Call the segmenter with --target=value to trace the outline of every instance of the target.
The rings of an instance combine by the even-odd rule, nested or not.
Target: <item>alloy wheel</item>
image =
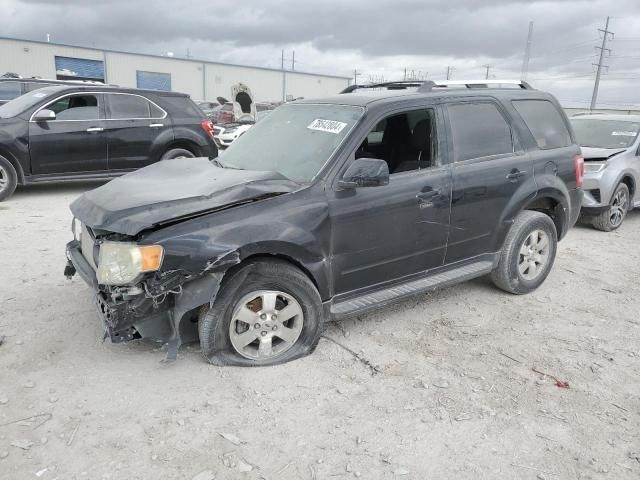
[[[628,201],[629,199],[627,193],[624,189],[620,189],[615,195],[610,208],[610,222],[613,228],[620,226],[626,214],[628,206]]]
[[[304,314],[298,301],[289,294],[279,291],[262,290],[247,294],[239,301],[233,312],[229,328],[230,341],[237,352],[246,358],[260,361],[270,359],[285,352],[294,346],[301,334],[304,322]]]
[[[9,178],[8,173],[4,167],[0,166],[0,192],[1,192],[6,189],[9,183]]]
[[[533,280],[543,273],[547,264],[549,259],[550,245],[548,234],[542,230],[537,229],[530,233],[526,238],[521,247],[519,252],[518,267],[519,272],[522,277],[527,280]]]

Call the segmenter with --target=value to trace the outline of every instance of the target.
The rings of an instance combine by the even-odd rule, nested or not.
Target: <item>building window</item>
[[[83,80],[104,82],[105,72],[103,61],[67,57],[55,56],[56,78],[59,80]]]
[[[171,74],[145,71],[136,71],[137,81],[137,88],[166,91],[171,91]]]

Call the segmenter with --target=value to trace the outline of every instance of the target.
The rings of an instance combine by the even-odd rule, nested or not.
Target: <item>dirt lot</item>
[[[94,314],[90,290],[77,277],[70,281],[63,279],[64,245],[70,236],[68,203],[94,183],[23,189],[0,207],[0,335],[6,336],[0,350],[0,479],[319,479],[340,478],[393,479],[638,479],[640,473],[640,212],[633,212],[618,233],[607,234],[579,226],[562,242],[554,270],[542,288],[528,296],[518,297],[499,292],[485,278],[420,297],[369,315],[329,327],[324,338],[313,356],[285,365],[260,369],[218,368],[204,363],[196,345],[183,349],[178,362],[169,366],[159,363],[165,353],[155,344],[141,342],[117,345],[102,342],[101,327]],[[557,387],[554,379],[532,372],[533,367],[569,383],[569,389]]]

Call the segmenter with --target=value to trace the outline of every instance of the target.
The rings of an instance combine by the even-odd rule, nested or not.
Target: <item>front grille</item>
[[[594,189],[588,191],[594,199],[596,202],[600,203],[601,201],[601,193],[599,189]]]

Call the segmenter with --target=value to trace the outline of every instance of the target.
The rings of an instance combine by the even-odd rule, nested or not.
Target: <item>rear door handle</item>
[[[103,132],[104,130],[104,128],[100,127],[91,127],[86,129],[86,132],[91,133],[96,133]]]
[[[153,123],[149,125],[151,129],[152,128],[159,128],[164,127],[164,124],[162,123]]]
[[[514,169],[510,173],[506,175],[506,178],[511,181],[517,181],[521,178],[527,175],[527,172]]]

